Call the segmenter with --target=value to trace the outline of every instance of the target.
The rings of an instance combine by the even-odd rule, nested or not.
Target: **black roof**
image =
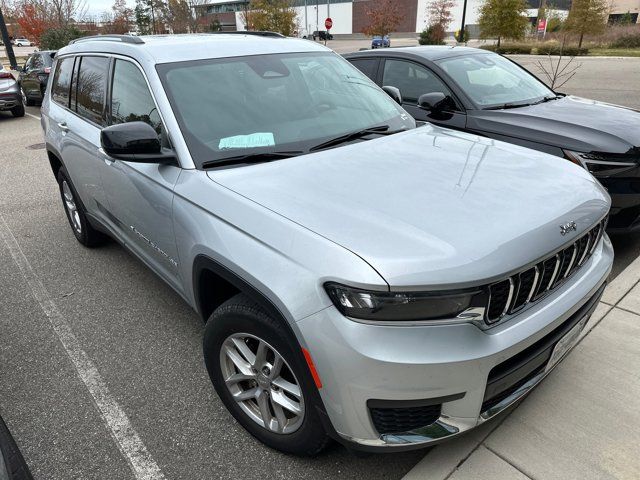
[[[366,50],[343,55],[346,57],[359,56],[387,56],[396,53],[416,55],[432,61],[456,56],[483,53],[491,53],[485,50],[470,47],[450,46],[416,46],[414,47],[405,47],[385,49]]]

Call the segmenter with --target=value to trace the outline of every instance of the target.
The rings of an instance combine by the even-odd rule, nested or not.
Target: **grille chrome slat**
[[[485,313],[485,323],[492,325],[502,320],[504,316],[515,314],[521,310],[527,305],[535,302],[560,285],[584,264],[592,255],[604,234],[606,223],[606,219],[600,222],[568,246],[545,259],[534,266],[523,270],[488,286],[489,293]]]

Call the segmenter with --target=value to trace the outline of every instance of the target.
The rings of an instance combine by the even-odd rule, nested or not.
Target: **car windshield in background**
[[[232,157],[278,152],[301,153],[332,139],[372,127],[387,125],[387,132],[413,128],[416,123],[401,108],[366,77],[342,58],[331,52],[307,53],[279,54],[203,60],[157,65],[158,71],[195,163],[199,166]]]
[[[476,54],[478,55],[461,56],[442,59],[436,62],[480,108],[507,106],[523,106],[542,101],[549,98],[555,98],[556,94],[534,76],[505,58],[498,55],[488,54]]]

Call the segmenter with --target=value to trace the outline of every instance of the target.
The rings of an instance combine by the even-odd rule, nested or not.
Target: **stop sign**
[[[330,30],[332,28],[333,22],[331,18],[329,16],[325,21],[325,26],[326,30]]]

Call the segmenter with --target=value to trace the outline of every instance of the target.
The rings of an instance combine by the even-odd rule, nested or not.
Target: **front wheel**
[[[210,378],[219,396],[229,411],[246,430],[268,446],[284,452],[308,456],[317,454],[328,444],[329,438],[325,432],[315,407],[318,394],[301,354],[294,345],[298,343],[283,326],[264,312],[245,295],[239,294],[216,309],[207,323],[203,344],[205,361]]]
[[[70,225],[73,233],[77,240],[86,247],[93,247],[101,244],[105,241],[106,236],[93,228],[87,219],[84,207],[69,177],[65,167],[61,167],[58,173],[58,181],[63,205]]]

